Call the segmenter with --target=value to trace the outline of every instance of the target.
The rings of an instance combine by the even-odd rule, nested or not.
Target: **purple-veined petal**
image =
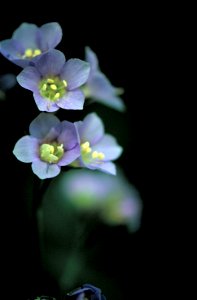
[[[103,162],[101,163],[92,163],[85,166],[87,166],[91,169],[97,169],[104,172],[108,174],[115,175],[116,175],[116,167],[114,163],[110,162]]]
[[[34,91],[38,91],[38,87],[41,76],[37,69],[35,67],[31,67],[29,66],[22,70],[17,77],[17,80],[20,85],[24,88],[25,88],[34,92]]]
[[[38,141],[36,138],[29,136],[25,136],[20,139],[19,139],[14,148],[13,153],[16,157],[19,160],[25,163],[29,163],[37,159],[38,155],[38,147],[39,149]]]
[[[84,122],[76,122],[75,124],[78,131],[80,137],[81,143],[83,143],[87,141],[92,145],[96,144],[103,136],[104,134],[104,127],[102,121],[98,116],[96,113],[91,113],[87,115],[83,121]]]
[[[84,95],[82,91],[78,89],[72,91],[70,91],[65,94],[57,103],[58,106],[64,109],[77,110],[82,110],[83,108],[84,103],[85,99]]]
[[[66,121],[62,121],[61,124],[61,132],[58,137],[58,141],[59,143],[64,145],[64,149],[69,150],[76,146],[76,145],[78,142],[77,138],[77,134],[75,126],[73,123]]]
[[[61,70],[65,63],[65,58],[64,54],[60,51],[55,49],[53,49],[48,52],[41,55],[39,59],[37,60],[35,64],[39,71],[42,75],[43,77],[48,76],[58,75],[61,71]]]
[[[85,47],[85,60],[90,63],[90,69],[91,67],[90,74],[91,72],[90,76],[90,78],[92,74],[97,71],[99,67],[98,63],[98,59],[96,55],[90,48],[91,47]]]
[[[59,108],[56,103],[44,98],[44,97],[41,96],[39,92],[34,92],[33,96],[37,106],[40,111],[50,112],[54,112],[58,110]]]
[[[72,90],[77,88],[84,84],[87,80],[89,75],[90,69],[89,63],[86,62],[79,59],[71,59],[67,61],[61,73],[61,78],[65,80],[67,80],[66,81],[68,85],[68,90]]]
[[[123,150],[121,146],[118,145],[116,139],[112,136],[108,134],[105,134],[103,138],[94,146],[92,147],[92,151],[95,151],[104,153],[105,156],[104,161],[113,160],[118,158],[121,154]]]
[[[76,145],[74,148],[68,151],[65,151],[64,155],[58,163],[59,166],[63,166],[67,165],[71,163],[75,160],[80,156],[80,149],[79,145]]]
[[[60,173],[60,169],[61,170],[59,166],[55,164],[51,164],[44,162],[40,160],[38,160],[32,163],[32,169],[34,173],[35,174],[41,179],[52,178],[56,176]]]
[[[35,24],[27,23],[22,23],[14,32],[12,38],[16,40],[21,44],[25,51],[28,48],[30,48],[34,49],[38,47],[37,44],[37,40],[38,28]]]
[[[50,49],[55,48],[60,42],[62,38],[62,30],[60,26],[57,22],[53,22],[42,25],[39,29],[39,45],[41,50],[42,48],[42,51],[46,51]]]
[[[52,128],[57,126],[60,122],[58,118],[52,114],[44,113],[40,113],[31,123],[29,129],[31,135],[39,139],[44,139],[48,133],[49,133]]]

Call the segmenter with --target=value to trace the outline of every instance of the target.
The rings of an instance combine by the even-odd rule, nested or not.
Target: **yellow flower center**
[[[65,80],[61,80],[60,78],[56,76],[57,77],[50,77],[44,78],[40,81],[39,85],[39,89],[41,96],[53,102],[55,102],[59,99],[63,97],[66,92],[67,83]]]
[[[42,53],[40,49],[35,49],[27,48],[24,53],[22,57],[25,59],[25,58],[30,59],[35,57],[41,54]]]
[[[40,147],[40,156],[41,160],[50,163],[57,163],[62,157],[64,153],[64,151],[63,144],[60,144],[60,145],[54,142],[55,143],[49,144],[42,144]]]
[[[81,144],[81,152],[82,158],[85,162],[89,162],[93,160],[96,160],[97,162],[102,161],[105,157],[105,156],[103,152],[93,151],[92,150],[91,146],[90,148],[90,143],[87,141]]]

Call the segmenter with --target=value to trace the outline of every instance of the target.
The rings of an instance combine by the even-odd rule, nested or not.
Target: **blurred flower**
[[[122,147],[117,144],[116,140],[113,136],[104,133],[104,126],[101,119],[97,115],[96,113],[89,113],[83,121],[75,122],[75,125],[78,132],[78,137],[81,148],[81,155],[72,165],[76,167],[85,167],[93,170],[98,169],[104,172],[109,173],[115,175],[116,171],[115,165],[110,161],[117,159],[121,155],[122,151]]]
[[[102,293],[100,289],[90,284],[83,284],[83,286],[79,288],[78,288],[71,292],[67,294],[66,299],[68,298],[69,299],[84,300],[106,300],[105,296]],[[73,297],[73,296],[77,296],[78,297]]]
[[[112,176],[99,172],[92,172],[88,170],[71,170],[65,174],[63,174],[59,177],[60,183],[58,190],[62,192],[62,197],[71,203],[76,209],[82,213],[90,214],[90,216],[94,213],[105,223],[111,225],[126,225],[131,232],[135,231],[139,228],[140,224],[142,209],[142,202],[139,194],[135,187],[129,183],[122,172],[118,170],[117,176]]]
[[[54,49],[43,55],[36,61],[34,66],[28,66],[16,77],[20,85],[25,88],[32,91],[34,98],[39,110],[51,112],[57,111],[59,108],[79,110],[83,109],[84,100],[85,98],[83,92],[78,88],[85,83],[88,77],[90,69],[89,64],[79,59],[70,59],[66,63],[64,53]]]
[[[57,176],[60,172],[61,166],[65,166],[69,164],[77,158],[80,154],[80,148],[78,143],[77,138],[76,130],[74,124],[69,122],[65,121],[60,122],[58,118],[52,114],[40,113],[31,123],[29,129],[30,134],[23,137],[17,142],[14,148],[13,152],[17,159],[23,162],[28,163],[32,162],[32,170],[40,179],[44,179],[53,177]]]
[[[110,107],[119,111],[124,111],[125,109],[125,105],[123,101],[119,96],[119,95],[123,93],[123,89],[121,88],[117,88],[112,85],[107,77],[100,71],[96,54],[88,47],[86,47],[85,50],[85,60],[90,63],[91,69],[87,83],[83,86],[84,93],[87,98],[91,98],[96,101]]]
[[[7,39],[0,42],[0,52],[8,59],[17,65],[24,68],[31,62],[36,61],[41,54],[46,52],[51,49],[55,48],[60,42],[62,38],[62,30],[59,24],[55,22],[51,22],[43,25],[39,27],[34,24],[28,23],[22,23],[14,32],[11,39]]]
[[[0,100],[4,100],[5,98],[5,92],[13,87],[16,83],[16,77],[12,74],[5,74],[0,76]]]

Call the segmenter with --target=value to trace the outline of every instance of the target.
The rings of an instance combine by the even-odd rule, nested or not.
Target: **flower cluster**
[[[60,109],[73,110],[82,110],[84,106],[84,102],[86,98],[90,98],[119,110],[124,110],[125,107],[121,98],[117,96],[119,90],[112,86],[110,82],[103,73],[99,70],[97,57],[91,49],[87,47],[85,61],[77,58],[66,60],[64,55],[61,51],[54,49],[60,42],[62,37],[62,29],[58,23],[53,22],[45,24],[39,28],[35,24],[23,23],[14,32],[12,38],[0,42],[0,52],[8,59],[24,69],[17,75],[17,82],[24,88],[33,92],[33,97],[38,108],[42,112],[31,123],[29,129],[30,134],[23,137],[16,143],[13,152],[17,159],[26,163],[32,163],[32,171],[41,179],[52,178],[59,174],[62,166],[81,167],[89,168],[93,170],[98,169],[104,172],[116,175],[116,169],[112,161],[118,158],[122,152],[122,148],[113,136],[104,133],[104,126],[100,117],[94,112],[87,115],[83,121],[79,121],[72,123],[65,120],[61,121],[53,113]]]
[[[14,32],[11,38],[0,42],[0,53],[11,62],[21,68],[17,75],[7,74],[0,76],[0,100],[5,100],[5,92],[17,83],[26,90],[32,96],[39,114],[29,123],[29,133],[19,138],[12,150],[14,155],[20,162],[30,163],[33,173],[41,180],[58,177],[55,182],[63,182],[63,186],[56,192],[60,200],[62,192],[64,198],[71,202],[76,211],[80,207],[82,213],[89,212],[92,208],[103,222],[112,225],[127,225],[130,231],[136,231],[140,225],[141,207],[140,198],[134,188],[129,185],[123,177],[109,175],[116,175],[116,166],[114,162],[119,158],[123,150],[114,136],[105,132],[105,127],[101,118],[96,112],[89,112],[82,120],[77,119],[73,122],[61,118],[58,114],[60,110],[84,110],[86,100],[88,103],[97,102],[123,113],[126,108],[121,95],[124,89],[115,87],[100,69],[97,56],[89,47],[85,47],[85,59],[73,58],[67,59],[63,53],[55,48],[60,44],[63,35],[61,27],[56,21],[39,26],[29,23],[22,23]],[[85,284],[65,295],[65,299],[82,300],[107,300],[100,289],[90,284]],[[41,296],[34,300],[56,299],[47,296]],[[38,221],[39,213],[44,213],[43,207],[37,207]],[[75,169],[65,173],[65,167]],[[75,176],[77,168],[83,169]],[[68,191],[73,191],[69,196]],[[56,188],[54,183],[52,189]]]

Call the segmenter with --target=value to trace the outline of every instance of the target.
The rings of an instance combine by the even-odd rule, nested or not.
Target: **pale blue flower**
[[[78,141],[80,145],[81,149],[81,156],[71,165],[78,167],[85,167],[93,170],[98,169],[104,172],[114,175],[116,174],[116,169],[115,165],[112,161],[118,158],[121,154],[123,149],[118,144],[115,138],[109,134],[105,134],[104,130],[104,126],[102,121],[96,113],[89,113],[83,121],[75,122],[75,124],[78,134]]]
[[[28,66],[17,76],[17,80],[21,86],[33,92],[34,99],[40,111],[54,112],[61,108],[72,110],[79,110],[83,109],[85,97],[83,93],[80,89],[80,86],[86,82],[89,74],[90,68],[88,63],[79,59],[69,59],[67,62],[63,53],[57,50],[53,49],[40,57],[40,59],[36,61],[34,66]]]
[[[53,22],[42,25],[40,28],[34,24],[28,23],[22,23],[14,32],[11,39],[7,39],[0,42],[0,52],[8,59],[17,65],[24,68],[31,63],[34,63],[41,54],[45,53],[49,50],[55,48],[60,42],[62,38],[62,30],[60,26],[57,22]]]
[[[59,122],[61,121],[55,116],[52,114],[42,113],[32,121],[29,128],[30,135],[27,135],[21,138],[16,144],[14,148],[13,152],[17,159],[25,163],[32,163],[32,169],[35,174],[41,179],[51,178],[57,176],[60,172],[62,166],[68,165],[76,159],[80,154],[80,148],[78,143],[76,130],[74,124],[70,122],[66,121]]]

